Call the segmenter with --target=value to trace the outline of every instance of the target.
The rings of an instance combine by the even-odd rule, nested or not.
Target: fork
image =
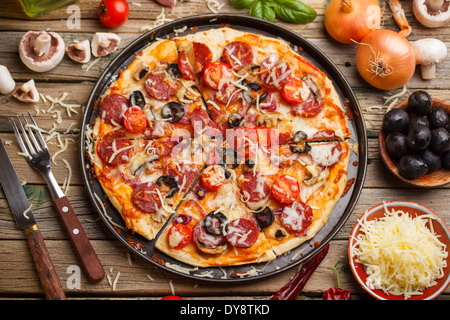
[[[56,210],[76,252],[80,260],[88,278],[92,282],[99,282],[105,275],[105,271],[72,207],[64,193],[57,182],[50,168],[51,159],[49,151],[44,139],[40,131],[36,129],[37,125],[29,111],[28,113],[31,122],[31,126],[23,112],[22,115],[23,120],[18,116],[16,116],[18,123],[12,118],[10,120],[21,149],[31,167],[42,174],[48,185]]]

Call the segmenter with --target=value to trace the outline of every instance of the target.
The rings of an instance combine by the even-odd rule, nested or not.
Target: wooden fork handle
[[[64,227],[76,251],[88,278],[92,282],[98,282],[103,279],[105,275],[105,271],[84,230],[66,196],[54,200],[55,206],[62,221]]]
[[[44,241],[37,225],[33,225],[33,226],[26,228],[25,231],[32,256],[35,263],[38,275],[47,300],[66,300],[65,294],[54,267]]]

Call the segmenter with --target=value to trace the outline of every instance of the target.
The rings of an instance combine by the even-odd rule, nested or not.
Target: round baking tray
[[[360,195],[366,174],[367,166],[367,139],[364,121],[359,104],[347,80],[331,60],[311,42],[285,27],[268,21],[248,16],[226,14],[222,15],[207,14],[205,15],[193,16],[174,21],[155,28],[130,43],[106,68],[95,85],[87,103],[82,122],[80,150],[83,178],[94,206],[109,229],[128,249],[147,261],[175,274],[194,279],[212,282],[239,282],[264,278],[286,270],[303,262],[319,251],[337,234],[352,212]],[[259,34],[284,40],[294,49],[316,66],[325,72],[333,82],[346,108],[351,135],[349,142],[352,146],[348,170],[348,189],[338,202],[326,224],[312,239],[270,262],[235,266],[196,268],[176,260],[158,251],[154,246],[156,240],[148,240],[139,235],[126,230],[125,225],[118,212],[109,202],[97,180],[92,175],[90,164],[85,151],[85,128],[94,121],[98,111],[94,106],[103,93],[117,77],[118,73],[130,64],[138,53],[157,39],[181,36],[185,34],[225,26],[247,32]],[[181,33],[175,34],[174,30],[186,30]]]

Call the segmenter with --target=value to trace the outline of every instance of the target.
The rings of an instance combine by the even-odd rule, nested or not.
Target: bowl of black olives
[[[423,187],[435,187],[450,183],[450,103],[430,96],[427,92],[419,90],[412,93],[407,100],[397,105],[385,114],[379,133],[378,142],[382,160],[390,171],[401,180],[411,185]]]

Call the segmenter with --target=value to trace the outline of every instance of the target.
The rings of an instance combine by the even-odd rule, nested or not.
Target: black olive
[[[429,128],[423,125],[417,125],[413,127],[408,131],[407,142],[409,149],[414,152],[424,150],[427,148],[430,142],[431,138],[431,132]]]
[[[139,72],[139,79],[141,79],[142,80],[146,75],[149,71],[149,68],[147,67],[143,69]]]
[[[310,151],[311,150],[311,146],[307,143],[306,142],[304,143],[293,145],[291,145],[290,148],[293,153],[305,153]]]
[[[252,169],[253,169],[253,168],[255,165],[255,161],[252,159],[249,158],[245,160],[245,164],[247,168]]]
[[[439,154],[442,154],[450,150],[450,135],[448,131],[446,129],[442,128],[438,128],[431,131],[431,139],[430,143],[431,149],[435,152]]]
[[[207,192],[205,187],[201,184],[197,184],[194,191],[195,194],[199,200],[203,199],[206,195]]]
[[[170,102],[165,105],[164,106],[161,111],[161,114],[164,119],[170,119],[169,122],[174,122],[178,121],[184,116],[185,112],[184,108],[183,107],[180,103],[172,101],[173,102]]]
[[[430,123],[426,117],[420,116],[415,116],[411,118],[410,119],[408,126],[408,130],[413,127],[413,126],[417,124],[424,125],[430,128]]]
[[[238,127],[241,123],[243,118],[242,117],[242,116],[236,113],[231,113],[228,118],[228,123],[232,129],[233,128]]]
[[[427,165],[428,168],[427,173],[430,173],[440,169],[442,166],[442,162],[439,154],[434,153],[434,152],[429,149],[427,149],[420,153],[419,152],[419,156],[424,160]]]
[[[429,123],[430,121],[431,128],[437,128],[446,127],[449,122],[449,117],[445,111],[441,108],[433,108],[430,115],[428,117]]]
[[[174,63],[171,64],[170,63],[166,69],[166,71],[170,73],[174,78],[179,78],[181,77],[181,73],[178,67],[178,64]]]
[[[388,154],[391,159],[397,160],[399,159],[408,152],[407,138],[403,133],[395,132],[394,133],[390,133],[386,138],[385,143],[385,147]]]
[[[283,230],[279,229],[275,232],[275,238],[280,241],[281,240],[285,237],[287,236],[285,232]]]
[[[156,184],[160,187],[165,184],[169,185],[170,189],[166,194],[166,198],[169,198],[174,196],[179,187],[178,188],[178,184],[175,179],[175,178],[169,175],[165,175],[161,176],[157,179]]]
[[[252,93],[252,91],[256,91],[255,92],[261,89],[261,86],[256,83],[246,83],[245,86],[250,90],[244,90],[243,93],[243,98],[248,102],[254,105],[256,105],[257,102],[256,99]],[[258,102],[259,103],[260,103],[267,97],[267,93],[263,100],[260,96]]]
[[[398,170],[400,175],[405,178],[411,180],[418,178],[426,174],[428,168],[425,162],[420,156],[412,154],[408,154],[400,158],[398,165]]]
[[[130,99],[130,105],[133,106],[139,106],[143,110],[146,104],[146,103],[144,95],[141,91],[138,90],[131,92],[130,96],[129,101]]]
[[[441,159],[442,161],[442,167],[446,169],[450,169],[450,151],[447,152],[443,154]]]
[[[269,226],[273,223],[274,219],[274,214],[272,210],[268,207],[263,208],[265,209],[261,208],[257,209],[253,214],[258,224],[258,225],[261,229]]]
[[[238,150],[228,148],[223,151],[223,165],[226,166],[230,165],[232,168],[236,168],[239,164],[239,157],[237,151]]]
[[[228,221],[226,217],[223,213],[214,211],[212,211],[204,218],[203,223],[206,232],[212,235],[221,235],[223,232]]]
[[[307,133],[306,133],[303,131],[298,131],[294,134],[293,141],[295,143],[302,143],[302,142],[306,141],[307,137]]]
[[[250,70],[253,71],[257,69],[260,69],[260,66],[258,65],[254,65],[250,67]]]
[[[398,109],[393,109],[387,112],[384,116],[383,127],[383,131],[387,133],[394,132],[398,132],[402,131],[407,128],[409,121],[409,116],[406,110],[397,108]]]
[[[432,107],[432,100],[430,96],[427,92],[421,90],[413,92],[409,97],[408,100],[407,109],[416,114],[417,115],[423,116],[427,116],[431,113]]]
[[[265,92],[260,96],[258,100],[258,104],[260,104],[268,97],[268,93],[267,91]]]
[[[256,83],[246,83],[245,86],[251,90],[257,91],[261,89],[261,86]]]

